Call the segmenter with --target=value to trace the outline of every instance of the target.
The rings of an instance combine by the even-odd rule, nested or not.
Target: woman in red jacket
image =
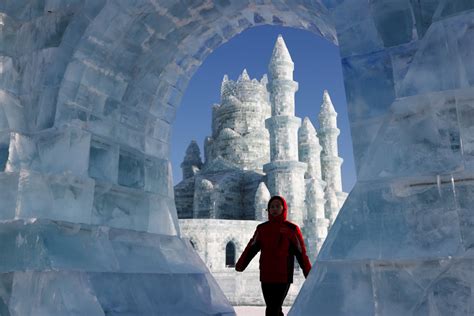
[[[244,271],[254,256],[261,250],[260,261],[260,279],[264,298],[266,305],[266,316],[283,315],[282,306],[284,300],[288,292],[290,285],[293,281],[294,257],[296,257],[306,279],[311,268],[311,264],[307,256],[303,238],[299,227],[295,224],[287,221],[287,205],[285,199],[279,196],[273,196],[268,203],[268,221],[258,225],[253,237],[250,241],[236,264],[235,269],[240,272]]]

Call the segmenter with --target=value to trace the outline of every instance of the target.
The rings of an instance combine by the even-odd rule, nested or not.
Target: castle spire
[[[228,80],[228,75],[226,74],[224,74],[221,84],[221,97],[222,97],[226,89],[226,85],[228,84],[229,78]]]
[[[308,164],[308,168],[305,175],[305,178],[310,178],[321,179],[321,169],[320,156],[322,149],[320,145],[316,130],[308,117],[305,117],[301,126],[298,131],[298,142],[299,160]]]
[[[298,130],[301,125],[301,119],[295,116],[295,93],[298,89],[298,83],[293,80],[293,74],[294,66],[287,48],[282,37],[278,36],[269,65],[269,80],[267,87],[269,92],[272,111],[272,116],[265,121],[265,126],[268,130],[270,135],[270,163],[264,165],[263,169],[267,178],[266,182],[269,190],[273,195],[281,195],[286,198],[288,205],[288,215],[291,220],[301,225],[303,224],[304,212],[305,181],[304,176],[308,165],[298,160]],[[292,179],[287,179],[290,172]]]
[[[320,135],[321,144],[323,147],[323,151],[322,155],[328,157],[338,157],[338,152],[337,139],[340,131],[337,127],[337,113],[335,110],[329,94],[327,90],[324,90],[323,97],[323,101],[321,105],[320,112],[318,118],[320,125]]]
[[[186,149],[185,156],[181,165],[183,175],[183,179],[187,179],[192,177],[199,171],[202,166],[201,156],[199,147],[194,139],[192,140]]]
[[[267,86],[270,93],[270,97],[272,105],[272,116],[285,116],[294,117],[295,113],[295,108],[294,95],[298,89],[298,84],[293,78],[294,65],[285,43],[282,36],[280,34],[276,41],[268,68],[269,80]]]
[[[293,62],[285,42],[281,34],[279,34],[273,50],[272,55],[270,60],[270,64],[286,63],[290,63],[293,64]]]
[[[317,136],[317,134],[316,130],[314,126],[308,117],[305,117],[303,120],[302,125],[300,129],[309,135],[313,135]]]
[[[239,75],[238,81],[249,81],[250,79],[250,78],[248,74],[246,69],[245,68],[240,76]]]
[[[320,130],[319,137],[322,147],[321,158],[322,178],[327,183],[325,196],[327,208],[325,213],[332,214],[330,220],[333,221],[339,209],[339,207],[345,199],[345,195],[342,190],[341,165],[343,161],[338,155],[337,139],[341,131],[337,128],[337,115],[328,92],[325,90],[323,94],[323,101],[321,105],[320,113],[318,117],[320,125]],[[337,203],[335,197],[337,197]]]
[[[336,112],[330,96],[327,90],[324,90],[323,95],[323,102],[321,106],[320,113],[319,115],[322,116],[328,116],[333,115],[337,116],[337,112]]]

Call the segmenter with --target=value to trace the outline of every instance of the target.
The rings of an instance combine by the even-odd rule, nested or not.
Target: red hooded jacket
[[[268,206],[275,199],[281,199],[283,206],[283,211],[281,215],[277,216],[273,216],[268,212],[269,220],[259,225],[258,225],[255,232],[235,266],[236,271],[243,271],[258,252],[261,251],[260,260],[260,281],[263,283],[293,283],[294,257],[296,257],[305,277],[307,277],[311,268],[311,264],[307,255],[301,231],[298,225],[287,221],[287,205],[285,200],[279,196],[275,196],[270,199]]]

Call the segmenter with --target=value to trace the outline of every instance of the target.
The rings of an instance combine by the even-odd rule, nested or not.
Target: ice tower
[[[209,153],[206,157],[206,166],[219,157],[240,167],[245,170],[261,170],[263,164],[269,161],[268,134],[262,123],[270,114],[270,109],[266,87],[267,81],[266,74],[259,80],[250,78],[245,68],[236,81],[228,79],[227,75],[224,76],[221,86],[221,103],[213,106],[212,121],[212,137],[207,140],[207,149]]]
[[[206,159],[199,171],[175,185],[175,198],[182,235],[190,240],[196,251],[205,262],[231,302],[235,304],[258,305],[264,304],[260,291],[258,277],[258,259],[251,264],[246,274],[237,273],[234,268],[235,262],[259,223],[268,217],[265,211],[270,194],[264,180],[263,165],[270,161],[269,133],[265,128],[265,120],[272,115],[267,88],[267,76],[265,75],[259,80],[251,78],[245,68],[237,79],[233,80],[224,75],[221,85],[221,101],[212,107],[212,135],[206,138],[205,145]],[[294,300],[296,293],[290,293],[289,299]],[[190,159],[186,153],[183,164]]]
[[[294,65],[283,38],[279,35],[275,44],[268,68],[269,74],[268,91],[269,89],[272,111],[272,116],[265,121],[265,125],[270,134],[270,163],[264,165],[264,171],[267,176],[267,185],[271,195],[281,195],[286,198],[288,205],[288,218],[303,227],[305,185],[304,180],[307,164],[298,160],[298,131],[302,119],[295,117],[295,107],[294,96],[299,84],[293,80]]]
[[[181,165],[183,175],[183,179],[187,179],[195,175],[199,171],[202,166],[202,162],[199,147],[195,141],[192,141],[186,150],[185,157]]]
[[[307,164],[307,170],[304,177],[305,181],[305,205],[306,213],[304,219],[304,225],[302,229],[306,245],[309,245],[308,249],[308,256],[313,263],[327,235],[328,229],[330,225],[330,221],[326,216],[325,198],[324,194],[326,186],[326,182],[322,180],[321,163],[321,155],[322,148],[320,144],[316,130],[309,119],[305,117],[301,126],[298,132],[299,150],[299,159]]]
[[[323,149],[321,153],[321,158],[322,178],[326,183],[325,191],[326,209],[326,217],[330,220],[330,224],[332,225],[340,208],[344,202],[347,196],[346,192],[342,192],[341,171],[341,167],[343,159],[338,156],[338,148],[337,139],[340,133],[340,131],[337,126],[337,113],[334,108],[329,94],[326,89],[323,94],[323,100],[318,117],[320,126],[319,140]]]

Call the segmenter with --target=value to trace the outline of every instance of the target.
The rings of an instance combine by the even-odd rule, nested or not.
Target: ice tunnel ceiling
[[[224,42],[245,29],[256,25],[275,24],[306,29],[321,35],[334,42],[335,34],[324,7],[317,2],[261,4],[244,1],[228,2],[196,1],[184,11],[178,10],[180,4],[151,1],[125,2],[99,2],[84,2],[82,9],[78,9],[81,2],[63,3],[44,8],[45,16],[40,15],[41,6],[21,10],[21,5],[9,7],[11,14],[17,14],[24,19],[33,18],[32,22],[22,26],[24,43],[34,40],[28,35],[37,31],[42,23],[48,24],[45,34],[35,39],[35,46],[42,51],[41,57],[30,62],[19,76],[24,76],[40,67],[46,68],[43,78],[32,78],[18,88],[24,93],[29,89],[42,84],[43,88],[27,100],[21,100],[28,108],[25,114],[34,117],[18,129],[33,130],[74,121],[83,121],[91,131],[105,137],[115,138],[121,136],[112,125],[120,125],[117,129],[130,128],[131,133],[136,132],[134,139],[123,140],[140,151],[164,158],[168,157],[169,132],[181,97],[189,79],[210,52]],[[6,27],[15,30],[13,19],[5,18]],[[56,107],[50,104],[56,97]],[[49,92],[45,97],[44,88]]]

